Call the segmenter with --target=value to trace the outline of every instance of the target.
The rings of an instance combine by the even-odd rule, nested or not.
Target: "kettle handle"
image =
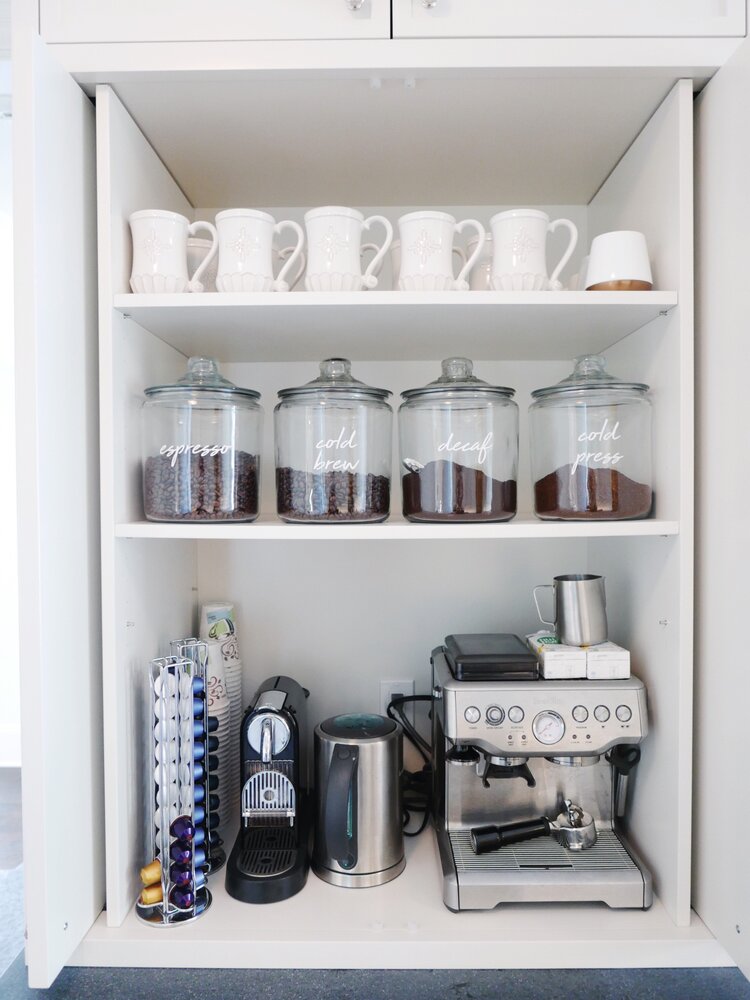
[[[350,870],[356,866],[358,859],[357,794],[358,748],[347,744],[336,744],[333,749],[328,775],[323,826],[325,831],[326,855],[333,860],[344,870]]]

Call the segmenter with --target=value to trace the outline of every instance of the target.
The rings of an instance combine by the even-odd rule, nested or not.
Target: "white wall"
[[[4,652],[0,660],[0,767],[20,765],[19,639],[17,629],[18,612],[15,453],[15,424],[12,228],[11,136],[12,120],[7,115],[10,108],[10,72],[8,63],[0,60],[0,386],[0,421],[4,455],[3,484],[0,494],[0,597]]]

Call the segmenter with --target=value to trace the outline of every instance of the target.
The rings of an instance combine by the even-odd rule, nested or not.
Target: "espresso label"
[[[193,445],[165,445],[160,446],[160,454],[167,457],[171,460],[170,464],[174,467],[179,456],[184,454],[193,455],[204,457],[213,457],[226,454],[231,450],[231,445],[203,445],[199,444]]]

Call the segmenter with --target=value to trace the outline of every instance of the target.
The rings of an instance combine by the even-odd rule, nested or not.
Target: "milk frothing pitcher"
[[[586,574],[570,574],[555,577],[552,585],[538,585],[533,592],[537,612],[541,622],[554,628],[558,641],[564,645],[579,646],[595,645],[607,641],[608,636],[604,580],[601,576]],[[554,622],[544,619],[540,610],[537,592],[547,588],[552,589],[555,613]]]

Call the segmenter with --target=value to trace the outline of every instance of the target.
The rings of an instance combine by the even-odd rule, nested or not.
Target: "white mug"
[[[578,234],[576,226],[568,219],[560,219],[550,222],[548,215],[542,211],[530,209],[515,209],[495,214],[490,221],[493,240],[492,283],[494,290],[517,291],[557,290],[562,287],[558,280],[558,276],[569,260],[576,246]],[[570,233],[570,239],[567,247],[551,276],[547,276],[546,251],[547,234],[561,226],[566,227]]]
[[[269,213],[253,209],[228,209],[217,214],[216,219],[219,236],[219,261],[216,287],[219,292],[289,292],[289,285],[285,279],[302,252],[304,234],[300,226],[292,220],[284,220],[278,223]],[[297,236],[297,242],[275,279],[273,272],[274,256],[273,237],[285,229],[291,229]]]
[[[489,232],[486,236],[482,251],[470,273],[470,290],[475,291],[488,291],[493,289],[491,276],[492,266],[492,253],[493,249],[492,236]],[[470,253],[478,243],[478,237],[474,236],[468,240],[468,247]]]
[[[199,221],[192,223],[184,216],[175,212],[160,210],[142,210],[132,213],[129,218],[133,245],[133,258],[130,282],[131,290],[136,293],[162,293],[203,292],[204,288],[201,278],[217,254],[217,231],[209,221]],[[187,238],[202,230],[207,230],[212,236],[212,247],[190,279],[188,275],[187,254]]]
[[[395,239],[391,245],[392,284],[393,288],[398,288],[398,282],[400,274],[401,264],[401,243],[400,239]],[[466,255],[461,247],[453,246],[453,254],[458,260],[461,267],[466,263]],[[471,239],[474,241],[478,240],[478,236]]]
[[[408,291],[469,290],[469,285],[465,278],[482,252],[485,236],[484,227],[475,219],[466,219],[459,222],[450,214],[436,211],[420,211],[403,215],[398,222],[402,250],[398,284],[399,289]],[[454,235],[467,227],[475,228],[478,238],[477,247],[464,264],[456,278],[453,273],[452,255],[454,248]]]
[[[355,209],[335,206],[325,206],[310,210],[304,215],[308,245],[308,260],[305,286],[308,291],[358,291],[363,288],[374,289],[378,283],[377,275],[393,237],[393,230],[390,223],[384,216],[374,215],[365,219],[362,213]],[[362,231],[370,229],[374,222],[380,223],[386,231],[386,238],[362,273],[361,253],[369,245],[362,245]]]
[[[584,286],[586,290],[617,291],[643,291],[652,289],[652,275],[646,241],[644,234],[636,231],[614,231],[598,235],[592,242]]]

